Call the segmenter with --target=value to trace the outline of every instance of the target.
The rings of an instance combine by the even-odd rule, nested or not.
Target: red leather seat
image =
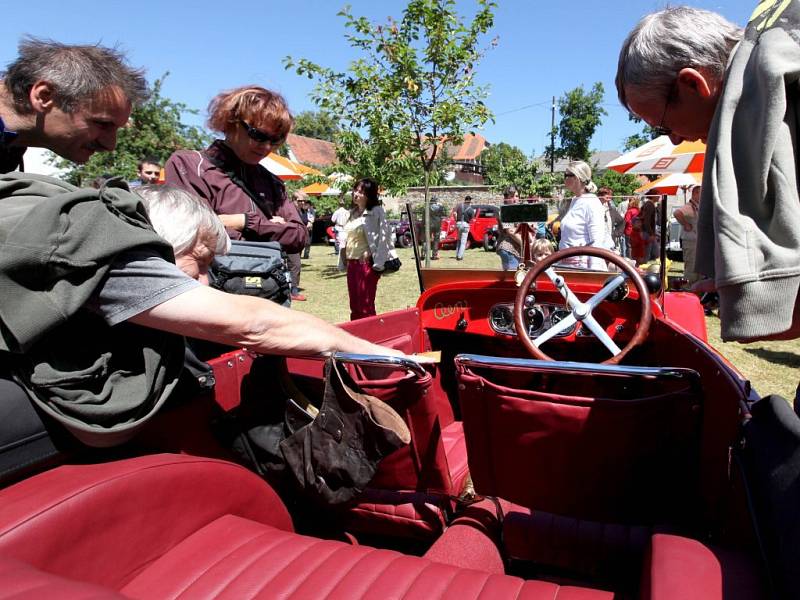
[[[348,598],[384,597],[574,599],[612,598],[610,592],[521,579],[443,564],[390,551],[311,538],[293,533],[284,507],[265,483],[243,468],[221,461],[174,455],[158,455],[99,465],[60,467],[0,491],[0,598],[34,597],[51,591],[58,598],[280,598]]]

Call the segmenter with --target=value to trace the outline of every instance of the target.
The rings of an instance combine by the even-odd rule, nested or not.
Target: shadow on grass
[[[319,269],[318,274],[322,279],[330,280],[335,279],[340,279],[346,277],[346,272],[339,271],[339,269],[335,266],[326,266]]]
[[[753,355],[760,359],[776,364],[791,368],[800,368],[800,357],[797,353],[784,351],[777,351],[764,348],[748,348],[744,351]]]

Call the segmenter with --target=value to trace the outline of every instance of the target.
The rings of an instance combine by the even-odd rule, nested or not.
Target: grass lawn
[[[720,329],[718,317],[710,316],[706,318],[709,342],[739,370],[762,396],[776,393],[792,400],[800,375],[800,340],[746,344],[722,341],[719,335]],[[294,302],[293,308],[314,314],[332,323],[342,322],[349,319],[349,305],[345,274],[338,271],[332,247],[316,245],[311,248],[311,258],[302,262],[301,287],[308,298],[307,302]],[[375,308],[380,313],[415,305],[419,294],[418,282],[411,250],[397,249],[404,266],[399,272],[380,278]],[[456,262],[454,250],[441,250],[441,259],[432,265],[450,268],[499,268],[499,258],[493,253],[488,253],[479,248],[467,251],[464,262]],[[682,263],[673,263],[671,271],[679,275],[682,271]]]

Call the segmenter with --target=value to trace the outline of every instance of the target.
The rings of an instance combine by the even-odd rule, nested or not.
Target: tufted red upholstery
[[[292,523],[284,506],[275,493],[258,477],[240,466],[217,460],[177,455],[154,455],[134,459],[96,465],[62,466],[0,491],[0,556],[17,559],[54,574],[115,588],[121,586],[152,561],[198,529],[224,515],[235,515],[291,531]]]
[[[399,482],[392,483],[390,463],[385,461],[381,464],[381,471],[385,474],[380,481],[374,481],[370,486],[349,508],[345,520],[348,529],[352,531],[393,536],[411,537],[424,540],[432,539],[444,531],[451,502],[450,496],[457,496],[463,488],[468,469],[466,449],[461,422],[453,422],[441,431],[441,450],[445,459],[434,467],[441,474],[446,474],[449,483],[447,492],[424,492],[424,486],[415,486],[422,491],[403,488]]]
[[[524,581],[517,578],[462,569],[388,551],[301,536],[233,516],[221,518],[201,530],[151,565],[148,569],[121,590],[125,596],[144,599],[185,597],[190,598],[340,598],[350,600],[361,598],[505,598],[561,600],[612,598],[610,593],[537,581]]]
[[[507,598],[587,600],[612,597],[611,593],[470,570],[388,551],[301,536],[292,532],[285,510],[265,483],[240,467],[218,461],[182,456],[158,455],[99,465],[61,467],[0,491],[0,598],[53,597],[80,600],[121,597],[154,599],[167,598],[385,598],[392,597],[457,598]]]

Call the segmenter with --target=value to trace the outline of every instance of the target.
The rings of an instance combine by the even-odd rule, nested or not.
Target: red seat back
[[[546,361],[519,361],[523,363],[537,363],[538,371],[489,366],[459,369],[458,381],[470,469],[477,493],[497,496],[524,506],[561,515],[608,522],[644,524],[662,520],[676,510],[683,511],[696,490],[696,463],[699,421],[699,398],[685,378],[664,380],[590,372],[579,374],[548,370]]]

